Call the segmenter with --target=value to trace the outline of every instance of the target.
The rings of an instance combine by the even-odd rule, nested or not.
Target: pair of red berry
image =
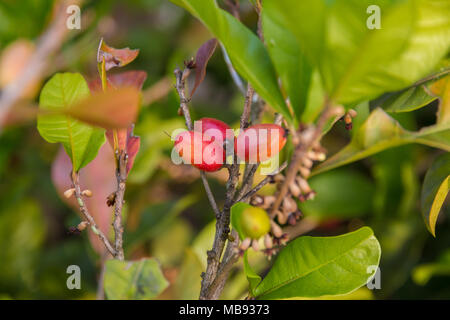
[[[241,131],[237,138],[234,136],[234,132],[225,122],[211,118],[203,118],[195,122],[194,131],[185,131],[179,134],[175,140],[175,149],[178,153],[185,163],[191,164],[200,170],[211,172],[221,169],[226,160],[226,150],[230,145],[234,145],[234,151],[239,159],[246,162],[255,163],[264,162],[279,153],[286,143],[287,131],[279,125],[273,124],[258,124]]]

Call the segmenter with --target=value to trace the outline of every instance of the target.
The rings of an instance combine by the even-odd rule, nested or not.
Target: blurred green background
[[[141,148],[127,185],[125,246],[126,258],[157,257],[171,286],[158,298],[197,298],[201,273],[204,269],[205,251],[211,246],[213,213],[210,208],[197,171],[189,167],[176,167],[170,162],[171,142],[167,134],[184,125],[183,119],[177,115],[178,99],[172,87],[174,68],[193,56],[200,45],[212,36],[201,24],[180,8],[164,0],[100,1],[83,2],[81,30],[71,30],[43,76],[42,83],[53,73],[59,71],[81,72],[87,79],[96,77],[96,51],[100,37],[116,48],[128,47],[140,49],[139,57],[124,70],[144,69],[148,74],[143,91],[143,103],[135,131],[141,137]],[[373,228],[382,248],[381,275],[381,289],[371,291],[364,287],[344,298],[369,299],[413,299],[450,298],[450,207],[445,205],[437,225],[437,240],[431,236],[423,223],[419,205],[420,187],[427,169],[440,151],[417,145],[408,145],[386,151],[368,159],[314,177],[310,184],[319,193],[315,201],[304,204],[305,221],[313,223],[312,235],[336,235],[367,225]],[[52,178],[52,165],[59,149],[59,145],[46,143],[37,133],[35,119],[24,118],[10,123],[0,135],[0,299],[95,299],[100,271],[100,257],[92,247],[86,234],[72,235],[67,233],[68,227],[77,225],[81,218],[60,198]],[[216,50],[208,66],[207,76],[194,97],[191,110],[194,119],[206,116],[221,119],[236,128],[244,99],[232,81],[220,50]],[[54,2],[49,0],[1,0],[0,5],[0,54],[15,42],[27,40],[34,44],[51,22],[54,12]],[[433,123],[437,105],[394,117],[407,129],[413,130]],[[349,141],[351,135],[339,121],[325,138],[323,144],[332,155]],[[224,292],[223,298],[240,298],[245,296],[246,280],[239,264]],[[66,286],[66,267],[73,264],[79,265],[82,272],[82,290],[68,290]],[[210,176],[211,185],[220,203],[227,174],[221,171]],[[250,4],[243,0],[241,11],[243,22],[254,30],[257,17]],[[251,257],[259,272],[264,272],[269,262],[261,255],[253,253]],[[273,186],[266,186],[261,193],[273,192]],[[31,96],[31,102],[37,103],[38,91]],[[269,120],[272,115],[270,110],[266,113]]]

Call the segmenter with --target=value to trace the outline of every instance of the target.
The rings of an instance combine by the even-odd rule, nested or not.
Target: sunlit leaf
[[[149,258],[136,261],[130,261],[108,260],[105,265],[104,286],[107,298],[111,300],[134,299],[139,300],[156,298],[169,284],[162,273],[159,263],[154,259]]]
[[[41,92],[39,103],[39,109],[44,113],[38,114],[37,127],[39,132],[44,139],[52,143],[62,143],[72,162],[74,170],[77,171],[91,161],[96,155],[99,149],[105,140],[104,134],[104,130],[95,128],[81,122],[63,113],[82,100],[89,99],[89,89],[87,84],[83,77],[79,74],[71,73],[57,73],[47,82]],[[88,108],[94,109],[91,104]]]
[[[442,206],[450,190],[450,153],[446,153],[435,160],[430,168],[427,172],[422,188],[421,201],[422,214],[424,218],[427,227],[434,237],[435,235],[435,230],[436,222]]]
[[[302,50],[314,67],[318,67],[326,90],[334,101],[341,103],[351,103],[369,99],[387,91],[399,90],[412,84],[431,71],[440,60],[448,51],[450,43],[449,30],[449,2],[445,0],[415,0],[401,1],[389,0],[383,1],[363,0],[351,1],[347,0],[325,1],[270,0],[263,2],[264,7],[293,34],[302,45]],[[381,13],[380,29],[368,27],[367,22],[370,14],[365,11],[372,5],[377,5]]]
[[[97,56],[97,60],[99,63],[105,60],[105,67],[106,71],[107,71],[115,67],[122,67],[130,63],[136,58],[139,53],[139,49],[128,49],[130,48],[117,49],[109,46],[101,39],[98,50]]]
[[[371,229],[366,226],[356,231],[335,237],[314,237],[304,236],[291,241],[286,247],[281,250],[268,274],[256,288],[255,292],[257,299],[282,299],[294,297],[319,297],[325,295],[338,295],[350,293],[368,282],[374,274],[372,267],[377,267],[380,260],[381,248]]]
[[[196,74],[194,86],[191,92],[190,96],[192,97],[198,87],[203,81],[206,74],[206,68],[209,60],[213,54],[216,48],[218,43],[217,39],[213,38],[204,43],[198,50],[196,55],[195,64],[195,70]]]

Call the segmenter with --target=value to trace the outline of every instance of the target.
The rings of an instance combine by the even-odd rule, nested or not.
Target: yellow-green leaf
[[[77,171],[95,158],[99,149],[105,141],[104,130],[92,127],[69,116],[63,112],[81,100],[86,98],[90,95],[88,86],[85,80],[80,74],[74,73],[57,73],[46,83],[41,92],[39,103],[39,108],[41,112],[38,116],[37,123],[37,127],[40,134],[45,140],[51,143],[62,143],[65,150],[71,159],[74,170]]]
[[[435,235],[435,230],[436,222],[442,206],[450,190],[450,153],[446,153],[435,160],[429,170],[427,171],[422,188],[421,201],[422,214],[424,218],[427,227],[434,237]]]

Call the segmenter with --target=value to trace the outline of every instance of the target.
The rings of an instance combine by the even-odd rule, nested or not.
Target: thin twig
[[[249,120],[253,98],[254,90],[250,83],[248,85],[247,90],[245,98],[244,108],[240,121],[240,129],[242,130],[246,128],[247,128]]]
[[[239,236],[236,230],[231,231],[231,236],[233,239],[233,241],[228,241],[223,260],[218,267],[217,275],[211,284],[208,289],[209,297],[211,299],[217,300],[220,296],[229,274],[234,264],[238,261],[239,257],[237,252],[237,248],[239,244]]]
[[[127,165],[128,157],[125,151],[118,151],[116,155],[117,161],[116,174],[117,184],[117,188],[115,198],[114,216],[113,223],[113,227],[115,235],[115,242],[116,258],[119,260],[124,260],[123,241],[123,235],[122,212],[123,207],[126,184],[127,173],[126,169]]]
[[[210,188],[209,184],[207,180],[206,174],[204,171],[200,171],[200,175],[208,198],[211,205],[216,216],[216,218],[219,218],[221,214],[220,210],[218,207],[213,194]]]
[[[103,242],[107,250],[114,256],[116,256],[116,252],[106,236],[97,225],[94,219],[90,214],[83,200],[81,188],[79,182],[79,176],[77,172],[73,172],[71,176],[73,187],[75,190],[74,194],[79,206],[80,211],[90,225],[93,232],[98,235],[99,239]]]
[[[277,170],[277,171],[269,175],[260,182],[253,188],[247,193],[236,201],[237,202],[245,202],[249,199],[267,184],[272,180],[273,175],[277,174],[284,170],[287,166],[287,162],[284,162]]]

